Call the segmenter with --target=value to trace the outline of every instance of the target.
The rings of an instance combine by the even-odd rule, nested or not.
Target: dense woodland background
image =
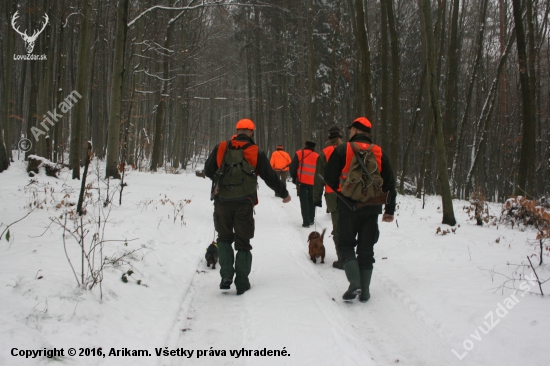
[[[324,146],[328,128],[335,124],[344,129],[356,116],[365,115],[373,122],[375,140],[390,154],[393,168],[401,183],[400,189],[465,198],[477,190],[489,199],[501,201],[513,194],[527,194],[539,197],[549,193],[550,165],[550,49],[549,18],[550,0],[200,0],[54,0],[3,0],[0,4],[0,96],[0,173],[22,152],[17,151],[20,137],[28,137],[34,145],[25,155],[36,154],[69,166],[77,179],[86,156],[85,142],[91,140],[96,157],[107,160],[107,176],[117,176],[120,163],[152,171],[202,166],[201,159],[221,140],[230,137],[239,118],[252,118],[257,125],[255,140],[269,154],[279,143],[292,153],[309,138]],[[74,90],[83,98],[36,143],[30,128],[39,126],[47,111],[52,111]],[[15,61],[13,55],[26,55],[22,38],[12,28],[12,18],[17,10],[19,30],[31,32],[41,27],[46,13],[50,21],[37,39],[33,54],[48,56],[46,61]]]

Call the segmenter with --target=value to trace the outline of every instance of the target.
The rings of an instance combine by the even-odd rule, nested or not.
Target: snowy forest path
[[[255,209],[256,230],[252,245],[253,264],[250,276],[251,290],[239,297],[233,285],[229,291],[219,291],[220,271],[207,268],[203,257],[199,259],[195,274],[180,308],[177,321],[166,343],[171,349],[180,348],[191,350],[226,350],[226,358],[205,356],[194,360],[202,364],[223,364],[228,365],[257,364],[258,359],[254,357],[231,357],[229,350],[286,350],[290,357],[263,357],[260,364],[348,364],[353,365],[384,364],[427,365],[456,364],[460,362],[450,351],[451,347],[433,319],[414,302],[414,296],[399,287],[398,280],[386,277],[381,263],[376,265],[371,287],[373,296],[367,304],[342,302],[341,297],[348,284],[344,272],[331,267],[336,255],[331,233],[332,222],[324,209],[317,209],[316,225],[306,229],[301,227],[300,204],[292,188],[293,201],[285,205],[262,182],[259,191],[259,204]],[[313,264],[308,255],[307,235],[314,230],[321,231],[327,229],[324,242],[327,253],[324,264]],[[392,233],[381,240],[408,241],[406,230]],[[171,357],[162,359],[158,365],[185,363],[183,358]],[[203,246],[208,244],[206,237]],[[204,340],[208,340],[208,349]]]
[[[203,350],[226,350],[226,357],[213,357],[205,356],[198,359],[193,355],[193,363],[234,365],[251,364],[290,364],[294,365],[317,364],[327,364],[374,365],[369,354],[359,341],[359,337],[338,309],[339,305],[331,297],[307,255],[307,236],[311,230],[302,228],[299,201],[294,195],[293,201],[285,205],[262,182],[259,192],[260,203],[255,209],[256,233],[252,243],[253,262],[250,276],[251,290],[241,296],[237,296],[234,284],[228,292],[219,290],[220,277],[218,267],[214,270],[207,268],[204,258],[200,259],[196,272],[183,299],[173,327],[168,335],[166,344],[170,349]],[[230,350],[243,350],[285,350],[290,354],[286,357],[230,357]],[[187,361],[183,357],[166,357],[159,359],[159,365],[179,365]],[[336,259],[333,247],[327,261]],[[207,246],[207,239],[200,245]],[[204,341],[208,339],[208,349]]]

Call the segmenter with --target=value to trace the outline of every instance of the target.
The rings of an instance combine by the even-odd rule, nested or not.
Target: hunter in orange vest
[[[350,301],[360,295],[360,302],[367,302],[370,297],[370,284],[375,260],[373,249],[379,238],[378,219],[382,211],[382,205],[358,206],[356,202],[348,199],[344,202],[343,198],[339,197],[337,230],[338,236],[338,249],[349,284],[347,291],[343,295],[343,300]],[[389,192],[389,202],[385,204],[382,222],[392,222],[394,218],[396,192],[395,187],[395,180],[389,158],[380,147],[374,144],[371,138],[372,123],[365,117],[359,117],[349,126],[350,132],[350,138],[348,142],[337,147],[331,155],[326,166],[324,177],[327,184],[334,189],[340,190],[341,183],[350,171],[350,167],[355,154],[351,146],[352,143],[360,150],[367,150],[371,147],[377,162],[380,175],[383,180],[382,187],[382,192]]]
[[[325,192],[325,199],[327,207],[327,213],[330,213],[332,221],[333,227],[332,233],[338,259],[339,260],[333,262],[333,268],[343,269],[342,263],[337,250],[338,244],[337,226],[338,216],[337,201],[338,199],[334,191],[319,178],[319,174],[324,177],[325,168],[329,159],[336,147],[342,144],[342,134],[340,128],[333,126],[327,131],[329,132],[328,139],[326,146],[319,155],[317,161],[313,191],[313,200],[315,206],[322,207],[322,201],[323,189]]]
[[[290,173],[293,183],[297,185],[298,196],[300,197],[301,210],[303,221],[302,227],[306,228],[313,224],[315,219],[315,207],[313,203],[313,188],[316,165],[319,154],[314,151],[316,143],[311,141],[306,141],[305,148],[297,151],[290,165]]]
[[[286,182],[289,168],[291,161],[290,155],[284,151],[283,145],[277,145],[276,151],[272,153],[270,161],[271,166],[278,176],[280,180],[286,188]],[[278,196],[277,194],[274,195]]]
[[[262,178],[270,188],[283,198],[283,203],[289,202],[291,197],[276,175],[269,163],[267,156],[254,142],[253,138],[255,126],[252,120],[242,118],[236,125],[236,135],[229,141],[223,141],[214,148],[205,163],[204,171],[206,176],[213,180],[214,187],[219,186],[220,181],[227,174],[226,169],[243,169],[245,162],[255,170],[253,185],[245,185],[252,188],[252,194],[229,199],[223,196],[222,192],[236,192],[239,188],[223,189],[218,193],[213,195],[214,203],[214,226],[218,234],[217,242],[221,281],[219,286],[220,290],[228,290],[235,280],[237,295],[241,295],[250,289],[249,275],[251,270],[252,259],[250,239],[254,237],[255,226],[253,211],[256,198],[257,177]],[[239,163],[227,165],[228,155],[240,157]],[[232,243],[238,253],[235,255]],[[225,183],[221,187],[228,187]],[[245,187],[244,183],[240,186]]]

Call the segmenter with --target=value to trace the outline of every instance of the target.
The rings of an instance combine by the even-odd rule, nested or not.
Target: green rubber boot
[[[357,295],[361,294],[361,287],[360,272],[358,263],[356,259],[347,260],[343,265],[346,276],[350,284],[347,291],[343,294],[343,300],[350,301],[356,299]]]
[[[220,283],[220,290],[228,290],[233,282],[233,278],[235,271],[233,266],[234,264],[234,252],[231,243],[226,241],[218,241],[218,258],[220,266],[220,275],[222,279]]]
[[[245,292],[250,289],[250,283],[248,277],[251,271],[252,259],[252,253],[248,250],[238,250],[237,253],[235,263],[235,272],[236,274],[235,279],[235,283],[237,290],[237,295],[241,295]]]
[[[360,269],[361,292],[361,294],[359,300],[359,301],[363,303],[367,302],[370,298],[370,293],[369,288],[371,280],[373,270],[368,270]]]

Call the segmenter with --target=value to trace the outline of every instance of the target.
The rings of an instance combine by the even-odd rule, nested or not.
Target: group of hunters
[[[383,222],[393,222],[396,193],[393,171],[388,156],[371,139],[372,124],[366,117],[358,117],[349,127],[349,140],[344,143],[342,132],[337,126],[330,127],[326,147],[319,153],[315,152],[316,142],[306,140],[304,148],[296,151],[292,159],[281,144],[277,146],[270,159],[253,141],[255,126],[251,119],[241,119],[236,126],[236,134],[229,140],[220,142],[211,152],[205,164],[204,173],[213,181],[211,198],[214,202],[214,224],[218,235],[217,244],[221,278],[220,289],[228,290],[234,281],[238,296],[250,289],[249,277],[252,261],[250,239],[254,237],[255,224],[252,209],[257,203],[257,175],[269,186],[286,204],[292,199],[286,187],[288,173],[296,187],[301,206],[302,226],[306,228],[315,223],[315,207],[322,207],[322,196],[324,191],[327,211],[331,216],[333,228],[332,233],[337,255],[333,267],[345,270],[349,286],[342,298],[347,301],[354,300],[358,295],[361,302],[367,302],[370,297],[369,289],[375,260],[373,248],[379,237],[378,218],[384,205]]]

